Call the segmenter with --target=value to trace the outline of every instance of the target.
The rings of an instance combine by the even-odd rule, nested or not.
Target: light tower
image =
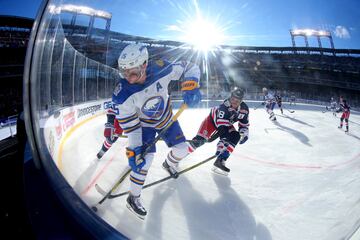
[[[290,30],[290,33],[292,41],[292,45],[295,49],[296,46],[295,39],[296,36],[304,37],[306,47],[309,48],[308,37],[316,37],[317,39],[321,54],[323,54],[322,50],[321,52],[322,45],[321,41],[321,37],[325,37],[329,39],[330,41],[331,48],[334,49],[334,45],[331,33],[330,31],[323,30],[303,29],[297,29],[293,30]],[[307,51],[309,54],[309,49]],[[335,55],[335,52],[332,54]],[[294,52],[296,53],[296,49]]]
[[[107,62],[107,54],[109,45],[110,33],[110,29],[112,14],[102,10],[95,9],[85,6],[69,4],[62,4],[58,6],[52,5],[49,7],[51,13],[59,15],[61,21],[65,36],[72,46],[88,57],[106,64]],[[106,23],[104,28],[100,29],[95,27],[95,19],[103,19]],[[88,17],[88,21],[84,21],[86,24],[81,24],[77,23],[77,18],[83,16]]]
[[[109,33],[111,22],[112,14],[105,11],[95,9],[85,6],[80,6],[69,4],[64,4],[59,7],[60,12],[64,13],[66,12],[72,14],[72,18],[70,23],[70,27],[71,29],[75,29],[76,27],[75,22],[76,24],[76,19],[78,15],[85,15],[90,17],[89,23],[88,24],[86,33],[86,37],[88,40],[91,38],[91,34],[94,27],[95,18],[100,18],[105,20],[106,21],[105,32]],[[107,42],[109,35],[109,34],[106,34],[105,39],[106,43]]]

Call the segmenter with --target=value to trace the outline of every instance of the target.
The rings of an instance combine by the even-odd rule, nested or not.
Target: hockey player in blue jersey
[[[248,140],[249,133],[248,129],[249,125],[249,109],[247,105],[243,100],[244,94],[244,89],[238,88],[233,90],[230,97],[224,100],[222,104],[211,109],[210,113],[202,123],[196,136],[190,141],[191,149],[192,151],[201,146],[208,141],[211,141],[219,138],[216,152],[217,158],[214,164],[213,171],[220,174],[227,175],[230,169],[224,165],[226,161],[230,156],[237,144],[237,143],[242,144]],[[238,124],[238,132],[233,125],[236,121]]]
[[[147,213],[140,200],[141,191],[156,151],[155,144],[144,157],[142,154],[146,147],[154,141],[156,134],[171,122],[172,115],[172,110],[171,101],[168,92],[169,81],[182,79],[181,87],[183,100],[190,108],[200,102],[201,96],[199,89],[199,84],[200,70],[198,66],[190,62],[184,61],[170,63],[164,60],[149,61],[147,48],[138,44],[130,44],[123,49],[118,59],[119,70],[121,78],[114,91],[112,100],[117,105],[119,112],[116,118],[124,132],[128,137],[128,145],[126,152],[130,166],[132,170],[130,174],[130,188],[129,195],[127,199],[127,207],[139,217],[143,219]],[[162,165],[164,169],[168,171],[171,176],[175,178],[178,176],[177,169],[179,162],[189,154],[189,145],[185,142],[186,140],[178,121],[175,121],[167,130],[163,138],[165,142],[171,149]]]
[[[282,115],[283,113],[282,102],[282,98],[280,94],[280,92],[279,92],[275,94],[275,99],[278,106],[281,112]]]

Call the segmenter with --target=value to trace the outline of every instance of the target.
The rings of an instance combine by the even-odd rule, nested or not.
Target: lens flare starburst
[[[195,49],[200,50],[204,52],[208,52],[213,48],[219,45],[223,44],[225,36],[222,30],[215,24],[205,19],[199,17],[195,21],[191,22],[185,26],[184,31],[184,35],[183,37],[185,42],[189,43],[190,45],[194,46]]]

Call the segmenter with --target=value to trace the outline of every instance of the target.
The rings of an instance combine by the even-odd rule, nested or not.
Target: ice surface
[[[285,110],[283,115],[275,108],[277,122],[270,121],[264,109],[250,109],[250,138],[244,145],[238,145],[226,165],[232,170],[227,177],[215,174],[211,171],[213,160],[182,175],[176,180],[170,180],[142,191],[142,201],[149,214],[144,221],[137,218],[126,208],[126,196],[105,201],[99,208],[98,215],[131,239],[266,239],[295,240],[342,239],[356,229],[360,216],[360,116],[353,113],[350,117],[350,135],[338,129],[339,119],[329,112],[323,113],[308,106],[304,107],[297,105],[293,114]],[[76,191],[89,206],[99,201],[102,197],[94,188],[95,183],[109,190],[127,164],[125,153],[126,138],[119,139],[99,162],[95,157],[102,144],[105,116],[101,116],[76,130],[66,142],[61,157],[63,174]],[[178,119],[188,140],[196,134],[201,122],[209,113],[209,109],[188,109]],[[163,142],[158,142],[157,147],[157,154],[147,176],[146,184],[164,177],[168,174],[160,166],[169,150]],[[216,141],[204,145],[181,162],[181,169],[205,159],[215,153]],[[129,184],[127,179],[118,192],[127,191]]]

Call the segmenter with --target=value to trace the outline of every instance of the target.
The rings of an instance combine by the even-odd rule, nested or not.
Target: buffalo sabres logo
[[[157,97],[153,97],[147,100],[142,107],[141,110],[145,115],[151,118],[157,118],[161,117],[164,111],[164,99],[160,96],[155,96]]]

